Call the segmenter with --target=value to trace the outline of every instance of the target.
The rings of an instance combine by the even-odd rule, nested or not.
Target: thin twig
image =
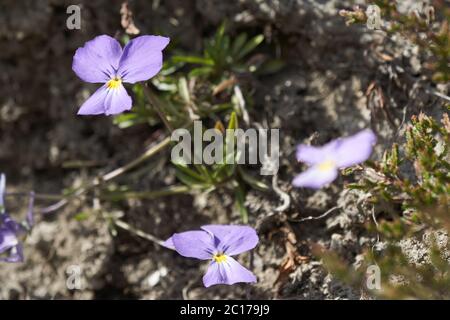
[[[191,192],[192,188],[188,186],[182,185],[172,186],[158,190],[152,191],[144,191],[136,192],[132,191],[128,192],[120,192],[114,193],[114,192],[107,194],[100,195],[100,198],[104,200],[110,200],[133,199],[150,199],[177,194],[186,194]]]
[[[55,201],[65,198],[65,196],[60,194],[50,194],[38,193],[34,193],[34,199],[38,200],[42,200]],[[7,192],[9,193],[5,193],[5,197],[30,197],[30,193],[28,192]]]
[[[71,200],[80,196],[87,191],[93,187],[93,185],[88,185],[84,187],[81,187],[78,189],[72,194],[54,204],[37,211],[38,213],[43,214],[48,214],[57,210],[63,207],[71,201],[69,200]]]
[[[287,219],[291,222],[301,222],[313,220],[318,220],[326,217],[334,211],[341,208],[340,206],[335,206],[324,213],[318,216],[311,216],[296,220],[294,219]]]
[[[166,137],[166,138],[153,147],[148,150],[142,155],[138,158],[123,166],[109,173],[104,175],[101,179],[104,183],[105,182],[109,181],[137,166],[162,150],[169,145],[171,141],[170,137]]]
[[[436,96],[449,102],[450,102],[450,97],[439,92],[435,90],[430,89],[426,90],[431,94],[435,95]]]
[[[117,177],[126,172],[139,165],[162,150],[169,145],[171,141],[170,137],[166,137],[166,138],[153,147],[149,149],[138,158],[121,167],[114,170],[102,176],[95,179],[87,184],[82,186],[77,189],[70,195],[50,206],[37,211],[42,214],[47,214],[55,211],[63,207],[67,204],[73,199],[78,197],[90,190],[98,186],[102,183],[107,182]]]
[[[156,237],[150,234],[146,233],[141,230],[137,229],[133,227],[127,223],[121,220],[115,220],[114,223],[118,227],[128,231],[142,238],[150,241],[160,246],[165,247],[164,245],[164,241],[163,241]]]

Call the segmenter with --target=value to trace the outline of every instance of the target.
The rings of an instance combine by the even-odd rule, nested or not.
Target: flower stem
[[[55,201],[60,200],[65,198],[65,196],[60,194],[51,194],[35,193],[33,197],[37,200],[42,200]],[[30,193],[28,192],[9,192],[4,195],[7,197],[30,197]]]
[[[164,247],[164,241],[160,240],[160,239],[150,234],[146,233],[141,230],[137,229],[133,227],[127,223],[121,220],[115,220],[114,223],[117,227],[121,228],[130,232],[140,237],[150,241],[154,243]]]
[[[82,195],[88,191],[98,186],[103,183],[111,180],[139,165],[143,162],[156,154],[168,146],[171,142],[170,137],[166,137],[166,138],[153,147],[149,149],[139,157],[125,165],[110,172],[102,176],[96,178],[88,183],[81,186],[76,189],[69,195],[65,197],[56,203],[48,207],[41,209],[39,213],[47,214],[57,210],[63,207],[70,202],[73,198],[76,198]]]
[[[166,137],[166,138],[153,147],[149,149],[139,157],[125,165],[110,172],[102,176],[100,179],[103,183],[111,180],[129,170],[139,165],[148,159],[164,149],[169,145],[171,141],[170,137]]]
[[[142,85],[144,93],[149,102],[153,107],[164,124],[169,131],[169,132],[173,132],[173,129],[164,113],[159,104],[158,100],[147,84],[148,83],[143,83]]]
[[[136,192],[132,191],[128,192],[113,192],[100,195],[100,198],[106,200],[111,200],[134,199],[153,199],[159,197],[168,196],[178,194],[186,194],[190,192],[193,188],[183,185],[176,186],[172,186],[158,190],[154,191],[146,191]]]

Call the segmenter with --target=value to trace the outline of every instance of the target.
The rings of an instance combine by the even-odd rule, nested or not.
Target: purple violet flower
[[[22,262],[24,259],[22,246],[19,241],[18,235],[25,230],[20,224],[15,221],[6,213],[4,204],[5,182],[5,177],[2,173],[0,176],[0,262]]]
[[[175,250],[182,256],[204,260],[211,260],[207,271],[203,278],[203,282],[206,287],[219,284],[225,284],[230,285],[241,282],[250,283],[256,283],[256,276],[231,257],[252,249],[258,244],[259,240],[256,232],[253,228],[246,226],[222,225],[207,225],[200,228],[203,230],[176,233],[164,243],[165,247]]]
[[[373,146],[376,142],[376,135],[369,128],[349,137],[336,139],[320,147],[311,146],[302,144],[297,147],[296,157],[298,161],[304,162],[310,166],[306,171],[296,176],[293,181],[293,185],[297,187],[304,187],[318,189],[334,181],[338,174],[338,170],[344,168],[352,166],[366,161],[370,156],[372,152]]]
[[[132,108],[132,99],[128,94],[122,83],[129,83],[133,84],[140,81],[145,81],[156,75],[162,69],[162,51],[168,44],[171,39],[160,36],[153,36],[147,35],[138,37],[128,42],[123,51],[119,42],[110,36],[105,35],[101,35],[89,41],[82,47],[77,50],[74,56],[72,68],[79,78],[86,82],[95,83],[105,83],[88,100],[84,102],[78,112],[78,115],[91,115],[104,114],[109,115],[118,114]]]
[[[0,262],[11,262],[11,263],[24,261],[23,249],[22,245],[19,241],[18,235],[23,231],[23,227],[15,221],[8,216],[5,212],[0,215]]]

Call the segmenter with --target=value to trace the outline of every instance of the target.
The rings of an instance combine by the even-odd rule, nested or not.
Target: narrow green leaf
[[[233,43],[231,53],[233,57],[236,56],[243,47],[245,43],[247,40],[247,34],[245,33],[241,33],[236,39]]]
[[[257,35],[248,41],[242,49],[237,55],[236,58],[239,59],[240,59],[246,56],[247,55],[263,42],[264,38],[264,36],[262,35]]]
[[[235,203],[240,213],[241,217],[243,223],[246,224],[248,223],[248,212],[245,206],[245,193],[241,187],[239,186],[235,188],[235,195],[236,199]]]
[[[81,212],[77,214],[74,217],[75,220],[78,221],[83,221],[89,218],[89,213],[87,212]]]
[[[205,66],[207,67],[196,68],[190,71],[189,73],[189,77],[194,77],[205,76],[210,74],[213,72],[213,68],[210,66]]]
[[[194,64],[199,64],[212,66],[214,65],[214,61],[211,59],[206,58],[197,56],[175,56],[172,58],[175,63],[180,62],[184,62]]]
[[[190,104],[191,102],[190,94],[189,91],[187,81],[185,77],[181,77],[179,80],[178,86],[180,95],[182,99],[183,99],[185,103]]]
[[[200,175],[196,172],[188,167],[180,164],[174,164],[177,169],[182,172],[189,177],[198,181],[205,182],[207,181],[204,177]]]
[[[230,119],[228,125],[228,129],[232,129],[233,130],[238,129],[238,119],[236,113],[236,112],[233,111],[231,114]]]
[[[186,185],[191,187],[195,187],[201,185],[201,183],[196,179],[194,179],[186,174],[179,170],[177,170],[175,174],[176,174],[176,176],[180,181]]]
[[[270,190],[270,187],[262,181],[258,180],[251,175],[246,172],[241,166],[238,166],[238,171],[245,182],[253,188],[257,190],[264,191],[264,192]]]
[[[262,65],[258,67],[256,73],[259,75],[268,75],[273,74],[281,70],[286,64],[285,62],[280,59],[273,59],[263,63]]]

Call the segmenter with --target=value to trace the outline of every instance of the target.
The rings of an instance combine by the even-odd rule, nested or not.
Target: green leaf
[[[114,117],[113,123],[119,127],[121,129],[125,129],[133,126],[138,124],[145,123],[146,119],[142,117],[135,113],[130,113],[126,114],[122,114],[118,116]]]
[[[228,129],[229,129],[233,130],[238,129],[238,119],[236,114],[237,113],[233,111],[231,114],[230,119],[228,125]]]
[[[208,180],[193,170],[186,166],[185,165],[177,164],[174,163],[175,167],[184,174],[186,175],[192,179],[202,182],[206,182]]]
[[[179,93],[181,97],[184,101],[185,103],[190,104],[191,102],[190,94],[186,78],[185,77],[181,77],[178,83]]]
[[[247,40],[247,34],[243,33],[241,33],[236,39],[233,43],[231,53],[233,57],[237,55],[244,45]]]
[[[194,164],[195,169],[199,172],[200,175],[202,175],[203,179],[208,182],[212,182],[213,180],[213,179],[212,175],[206,166],[202,164]]]
[[[233,108],[233,106],[232,104],[228,102],[228,103],[217,104],[210,107],[209,110],[215,113],[218,112],[228,110]]]
[[[262,65],[258,67],[256,73],[260,75],[268,75],[273,74],[281,70],[286,64],[285,62],[280,59],[273,59],[263,63]]]
[[[164,61],[162,70],[160,71],[158,75],[161,76],[167,76],[171,75],[177,71],[185,65],[185,62],[177,62],[172,59],[167,59],[169,60]]]
[[[218,49],[216,42],[212,41],[207,41],[205,45],[205,57],[210,58],[214,66],[215,65],[216,65],[219,60],[220,62],[220,46]]]
[[[224,35],[225,35],[226,29],[226,21],[223,21],[222,23],[217,30],[215,36],[216,43],[220,43],[221,42]]]
[[[182,171],[177,170],[176,173],[175,172],[177,178],[183,183],[188,186],[192,187],[196,187],[202,184],[201,182],[196,179],[195,179],[188,175],[183,173]]]
[[[221,183],[228,178],[232,176],[232,175],[229,174],[230,168],[231,167],[235,165],[231,164],[228,164],[225,163],[218,165],[215,169],[212,175],[213,179],[219,183]]]
[[[166,91],[175,93],[177,90],[178,89],[177,85],[168,81],[160,81],[159,78],[156,77],[151,80],[151,81],[154,86],[160,91]]]
[[[77,214],[74,217],[75,220],[78,221],[83,221],[89,218],[89,213],[87,212],[81,212]]]
[[[228,165],[225,167],[227,174],[227,176],[231,176],[235,172],[236,154],[235,150],[236,146],[236,138],[234,134],[234,130],[238,129],[238,119],[236,114],[237,113],[233,111],[231,114],[227,129],[227,131],[229,130],[233,130],[232,134],[226,134],[225,137],[225,144],[224,149],[225,163],[233,162],[233,165]],[[227,150],[227,147],[229,144],[234,146],[234,150]],[[234,140],[234,141],[233,145],[231,142]]]
[[[266,184],[263,182],[258,180],[251,175],[246,172],[241,166],[237,166],[238,170],[243,180],[254,189],[266,192],[266,191],[270,190],[270,187]]]
[[[226,35],[223,39],[222,43],[220,45],[220,50],[219,48],[220,55],[220,59],[221,60],[217,61],[221,67],[225,66],[233,61],[229,51],[230,49],[230,38],[227,36]]]
[[[242,222],[245,224],[249,223],[248,222],[248,212],[245,206],[245,193],[241,187],[239,186],[238,185],[235,189],[235,195],[236,199],[235,204],[237,207],[241,216]]]
[[[212,59],[196,56],[175,56],[172,58],[175,63],[180,62],[182,62],[194,64],[200,64],[204,65],[213,66],[214,65],[214,61]]]
[[[205,66],[207,67],[196,68],[190,71],[189,73],[189,77],[193,77],[206,76],[212,73],[213,72],[213,68],[210,66]]]
[[[236,58],[239,59],[240,59],[246,56],[247,55],[263,42],[264,38],[264,36],[262,35],[257,35],[248,41],[242,49],[237,55]]]

